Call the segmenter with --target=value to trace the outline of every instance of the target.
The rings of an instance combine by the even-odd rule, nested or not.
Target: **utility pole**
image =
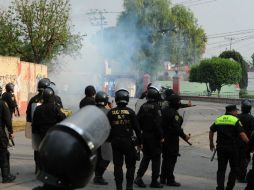
[[[230,47],[230,51],[231,49],[233,40],[236,40],[232,37],[225,37],[226,40],[229,40],[230,44],[229,43]]]
[[[91,10],[86,14],[90,17],[89,18],[91,25],[96,26],[100,26],[100,29],[103,30],[104,26],[106,26],[108,24],[104,15],[106,13],[107,13],[109,12],[104,9],[103,10],[93,9]]]

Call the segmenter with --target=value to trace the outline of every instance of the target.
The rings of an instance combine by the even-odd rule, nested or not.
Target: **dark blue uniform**
[[[109,139],[112,145],[113,155],[114,173],[117,190],[122,190],[123,172],[122,168],[124,159],[125,157],[125,161],[127,170],[126,176],[127,182],[127,189],[132,189],[134,177],[136,160],[136,154],[135,145],[132,139],[133,135],[133,130],[134,130],[139,142],[137,143],[140,144],[141,136],[139,127],[137,119],[134,111],[124,105],[119,105],[115,108],[111,109],[108,113],[108,118],[111,125],[111,130],[110,134]]]

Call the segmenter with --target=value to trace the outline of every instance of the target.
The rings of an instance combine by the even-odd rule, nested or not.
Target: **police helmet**
[[[103,106],[107,105],[108,101],[108,96],[105,92],[101,91],[100,91],[96,93],[95,100],[96,104],[103,105]]]
[[[2,94],[2,87],[0,85],[0,97]]]
[[[120,89],[116,91],[115,94],[115,101],[117,105],[122,104],[123,104],[127,105],[129,101],[129,92],[125,89]]]
[[[94,86],[90,85],[86,87],[85,90],[85,95],[89,97],[91,97],[95,95],[96,94],[96,90],[95,90]]]
[[[10,83],[6,84],[5,88],[6,90],[6,92],[14,92],[14,84],[13,83]]]
[[[42,95],[42,97],[44,102],[47,102],[54,97],[55,93],[54,95],[54,91],[51,87],[47,87],[43,90]]]
[[[252,105],[250,101],[251,100],[246,99],[244,100],[242,100],[241,105],[241,111],[244,113],[249,113],[251,111]]]
[[[39,92],[44,90],[46,88],[50,86],[51,82],[48,78],[41,78],[43,79],[39,80],[37,87],[37,88]]]
[[[147,94],[146,99],[149,101],[156,101],[160,100],[161,96],[160,97],[160,92],[156,87],[152,86],[150,86],[147,91]]]
[[[176,93],[172,90],[174,89],[165,89],[164,94],[165,100],[169,101],[167,100],[169,100],[171,95]]]
[[[181,102],[181,100],[180,96],[177,94],[172,94],[168,99],[169,104],[170,102],[170,107],[177,109],[179,109],[181,104],[180,100]]]

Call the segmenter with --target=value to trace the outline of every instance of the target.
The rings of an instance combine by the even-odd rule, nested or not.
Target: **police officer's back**
[[[49,87],[48,87],[43,90],[43,104],[36,107],[33,118],[32,125],[32,133],[40,134],[43,138],[44,137],[49,128],[53,127],[55,124],[61,121],[66,118],[65,114],[61,111],[59,107],[55,104],[54,99],[54,91]]]
[[[210,128],[209,138],[210,140],[210,150],[214,152],[215,146],[214,148],[213,137],[215,132],[217,132],[217,152],[218,160],[217,183],[217,190],[224,190],[224,186],[225,174],[228,161],[230,164],[231,169],[229,175],[226,189],[231,190],[235,187],[235,182],[239,166],[238,159],[238,137],[240,136],[242,140],[246,143],[248,142],[248,138],[245,133],[241,123],[237,117],[237,113],[238,109],[237,109],[236,105],[227,105],[226,108],[226,112],[224,115],[217,117],[215,121]]]
[[[161,111],[158,102],[160,99],[160,92],[156,87],[150,86],[147,92],[147,102],[142,105],[137,115],[141,130],[142,130],[143,157],[140,164],[135,182],[139,187],[146,187],[142,179],[142,178],[146,171],[148,167],[150,161],[152,161],[152,178],[150,186],[156,188],[160,188],[164,187],[157,181],[160,171],[160,163],[161,151],[162,143],[164,139],[163,136],[163,132],[161,126]]]
[[[94,183],[100,185],[107,185],[108,183],[103,177],[103,175],[109,164],[112,156],[113,155],[107,156],[111,158],[104,158],[107,157],[102,154],[105,152],[107,152],[107,154],[112,154],[112,150],[111,145],[109,142],[105,142],[102,146],[97,149],[97,157],[95,171],[95,176],[93,180]],[[101,110],[107,115],[107,114],[109,110],[105,107],[108,103],[108,96],[105,92],[101,91],[99,91],[98,93],[97,91],[95,98],[96,106]]]
[[[129,100],[129,93],[126,89],[121,89],[115,92],[115,101],[118,107],[113,108],[108,112],[108,116],[111,127],[110,137],[109,138],[111,142],[113,151],[114,174],[115,178],[116,186],[117,190],[122,190],[123,177],[123,173],[122,169],[124,157],[125,161],[127,170],[126,177],[127,181],[126,186],[126,190],[133,190],[133,182],[135,170],[136,157],[136,153],[135,146],[140,144],[140,132],[139,127],[135,113],[131,108],[127,107]],[[137,144],[133,144],[136,143],[131,140],[134,134],[133,132],[134,130],[138,140]]]
[[[241,103],[241,113],[237,116],[242,124],[243,126],[244,131],[249,139],[253,131],[254,125],[254,118],[251,114],[251,108],[252,106],[250,101],[248,100],[243,100]],[[248,147],[239,137],[239,164],[240,166],[238,176],[237,175],[238,182],[246,182],[246,176],[248,164],[250,160],[250,152],[248,151]]]
[[[95,101],[94,97],[96,93],[96,91],[94,87],[95,86],[90,85],[86,87],[85,90],[85,96],[80,102],[79,107],[81,108],[88,105],[95,105]]]
[[[43,100],[42,95],[44,89],[50,86],[50,81],[44,78],[40,80],[39,81],[37,85],[37,89],[38,93],[30,99],[27,107],[26,114],[26,121],[28,122],[32,122],[32,115],[34,110],[32,110],[33,103],[34,104],[42,104]]]
[[[13,93],[14,93],[14,84],[12,83],[8,83],[8,85],[7,83],[5,87],[6,91],[2,94],[2,100],[6,102],[8,105],[11,115],[12,116],[15,112],[16,107],[17,109],[17,103],[15,97]]]

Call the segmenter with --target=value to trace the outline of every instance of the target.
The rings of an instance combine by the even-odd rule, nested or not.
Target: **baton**
[[[217,150],[218,149],[215,149],[210,160],[212,162],[214,160]]]
[[[10,138],[10,140],[12,144],[12,146],[15,146],[15,142],[14,142],[13,138]]]

